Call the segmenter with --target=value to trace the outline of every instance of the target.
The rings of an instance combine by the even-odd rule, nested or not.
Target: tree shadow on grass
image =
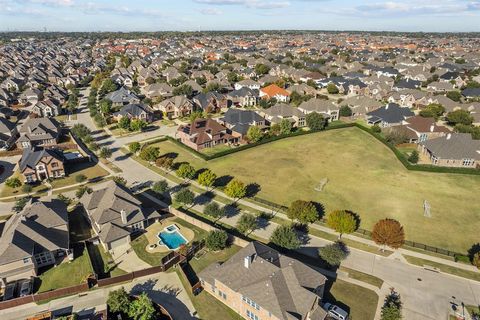
[[[225,216],[226,218],[230,218],[240,213],[240,209],[238,207],[236,203],[232,203],[224,206],[225,212]]]
[[[211,202],[213,197],[214,196],[212,192],[208,191],[198,195],[194,200],[194,205],[205,205]]]
[[[259,184],[255,183],[251,183],[246,186],[246,197],[249,198],[255,197],[261,190],[261,186]]]
[[[225,176],[218,177],[215,182],[214,185],[216,187],[224,187],[235,177],[228,175],[223,175]]]

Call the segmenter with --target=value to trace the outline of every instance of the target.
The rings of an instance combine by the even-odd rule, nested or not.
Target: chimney
[[[244,259],[244,267],[248,269],[250,267],[251,261],[251,256],[246,256]]]
[[[433,123],[430,127],[430,132],[433,132],[435,127],[435,126]]]
[[[451,136],[451,133],[448,133],[446,139],[449,140],[450,140]]]
[[[385,110],[388,110],[389,106],[389,105],[388,103],[385,107]]]
[[[127,215],[125,210],[123,208],[121,211],[121,219],[123,224],[126,224],[127,222]]]

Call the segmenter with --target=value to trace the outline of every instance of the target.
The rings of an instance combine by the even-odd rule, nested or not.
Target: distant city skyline
[[[276,29],[381,31],[480,32],[480,0],[426,0],[422,1],[402,0],[390,1],[368,0],[361,1],[343,0],[179,0],[139,0],[135,1],[117,0],[0,0],[0,31],[7,31],[103,31],[160,31],[255,30]]]

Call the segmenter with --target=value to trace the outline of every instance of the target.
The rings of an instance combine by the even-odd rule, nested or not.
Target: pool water
[[[187,243],[187,241],[178,231],[170,232],[164,231],[159,234],[159,237],[161,241],[160,245],[161,244],[166,245],[168,249],[174,250],[178,248],[182,245]]]

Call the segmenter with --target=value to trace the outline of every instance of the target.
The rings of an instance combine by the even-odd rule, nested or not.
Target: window
[[[226,300],[226,296],[227,297],[225,293],[219,290],[218,291],[218,295],[225,300]]]
[[[474,164],[474,160],[472,159],[463,159],[462,164],[464,166],[472,166]]]
[[[252,320],[259,320],[258,316],[254,314],[254,313],[249,310],[248,309],[246,313],[248,318]]]
[[[23,261],[25,263],[29,263],[30,262],[30,258],[24,258]]]
[[[256,310],[260,310],[260,306],[257,304],[252,300],[244,296],[242,296],[242,301],[249,305],[250,306],[256,309]]]
[[[51,167],[54,168],[58,167],[58,163],[57,162],[53,162],[52,164],[51,162]]]
[[[214,285],[212,283],[211,287],[211,291],[214,292],[215,292],[216,289]]]

